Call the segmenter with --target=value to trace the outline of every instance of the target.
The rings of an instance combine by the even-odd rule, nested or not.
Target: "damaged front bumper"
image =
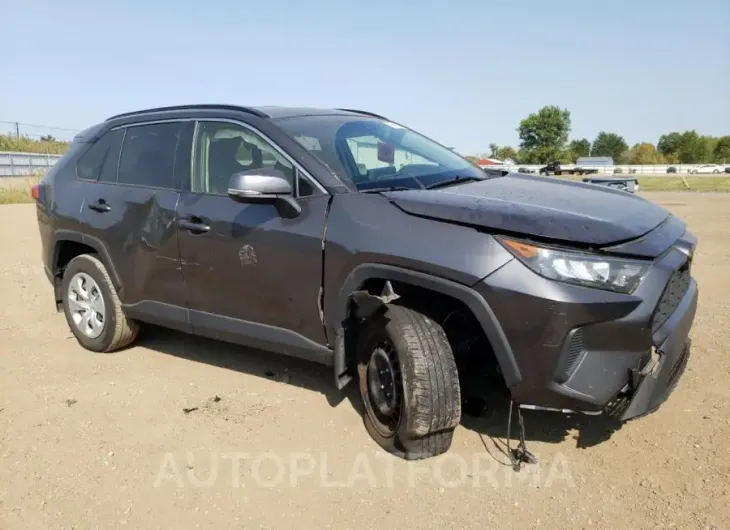
[[[632,370],[629,384],[623,390],[616,399],[609,403],[605,410],[607,414],[624,421],[644,416],[656,410],[671,394],[685,370],[689,360],[691,349],[691,341],[688,337],[696,312],[698,296],[698,289],[696,283],[692,281],[686,294],[675,311],[654,335],[654,354],[641,369]]]
[[[685,234],[655,261],[635,293],[625,295],[553,282],[537,276],[519,263],[511,261],[476,286],[492,310],[506,341],[502,352],[494,348],[501,367],[508,367],[505,379],[513,400],[523,408],[592,414],[608,414],[620,420],[632,419],[653,411],[667,399],[686,367],[690,350],[689,333],[694,321],[698,300],[698,286],[690,274],[695,237]]]

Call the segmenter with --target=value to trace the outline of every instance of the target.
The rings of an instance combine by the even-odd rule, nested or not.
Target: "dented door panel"
[[[150,301],[180,306],[184,306],[184,287],[178,250],[175,211],[179,195],[177,191],[103,183],[88,183],[82,209],[82,220],[85,234],[94,239],[105,248],[117,268],[122,286],[119,295],[123,304],[129,305]],[[93,204],[106,204],[104,209],[91,209]]]
[[[209,228],[205,233],[179,227],[180,256],[186,284],[188,307],[191,311],[191,319],[202,313],[218,318],[233,319],[287,330],[318,344],[325,344],[326,340],[319,310],[319,300],[322,270],[322,239],[329,196],[315,196],[299,199],[303,211],[296,219],[285,219],[279,216],[274,206],[262,204],[241,204],[225,196],[183,192],[178,207],[178,218],[192,220]]]

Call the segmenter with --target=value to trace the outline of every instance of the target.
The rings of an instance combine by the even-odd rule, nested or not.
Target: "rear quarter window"
[[[85,180],[99,180],[109,182],[115,182],[120,150],[124,134],[123,130],[110,131],[93,143],[89,149],[80,157],[76,167],[76,172],[78,177]]]

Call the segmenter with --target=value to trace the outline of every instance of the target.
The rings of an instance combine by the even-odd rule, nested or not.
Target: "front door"
[[[179,220],[178,235],[181,260],[191,324],[195,333],[259,348],[326,362],[328,351],[319,309],[319,302],[323,263],[322,242],[327,206],[330,197],[296,167],[287,156],[259,133],[242,124],[210,120],[197,122],[190,185],[182,192],[177,211]],[[237,203],[227,196],[228,181],[235,172],[274,166],[290,178],[302,210],[298,218],[288,219],[280,218],[274,205]]]

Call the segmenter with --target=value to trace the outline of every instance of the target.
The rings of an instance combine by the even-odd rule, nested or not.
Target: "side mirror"
[[[295,218],[301,213],[301,207],[294,197],[292,185],[282,172],[273,168],[260,168],[234,174],[229,181],[228,190],[228,196],[236,202],[252,204],[269,204],[274,205],[281,216],[285,218]]]

